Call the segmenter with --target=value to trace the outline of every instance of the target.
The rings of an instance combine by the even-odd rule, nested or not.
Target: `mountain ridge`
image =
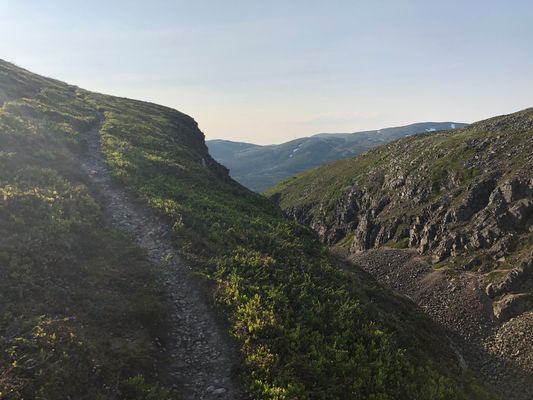
[[[465,126],[467,124],[455,122],[423,122],[401,126],[350,133],[321,133],[292,140],[281,144],[271,145],[256,145],[248,143],[220,140],[210,140],[206,142],[209,148],[210,154],[219,162],[229,168],[232,177],[252,190],[260,192],[293,175],[322,164],[340,159],[349,158],[382,144],[402,137],[420,133]]]

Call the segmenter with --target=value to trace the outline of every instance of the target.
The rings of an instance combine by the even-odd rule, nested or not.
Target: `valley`
[[[0,400],[533,400],[533,82],[533,2],[470,1],[215,1],[5,1],[0,1],[0,231]]]
[[[29,398],[64,399],[71,398],[186,399],[190,398],[317,399],[375,398],[492,399],[494,394],[469,370],[461,370],[461,360],[445,332],[408,301],[378,285],[361,271],[357,273],[340,268],[338,259],[304,226],[286,219],[275,203],[243,187],[228,176],[227,169],[209,157],[202,133],[193,119],[173,109],[144,102],[99,94],[35,74],[0,60],[0,170],[1,270],[3,274],[0,315],[0,396],[9,399]]]

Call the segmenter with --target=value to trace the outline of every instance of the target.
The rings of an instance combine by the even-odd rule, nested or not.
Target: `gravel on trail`
[[[171,329],[167,346],[164,350],[164,360],[170,360],[161,367],[167,381],[180,395],[182,400],[203,400],[216,399],[227,400],[240,398],[239,391],[232,377],[237,352],[229,336],[217,319],[212,306],[207,303],[206,298],[198,288],[191,276],[192,271],[179,257],[173,244],[168,236],[172,226],[147,206],[139,202],[113,179],[100,149],[100,128],[105,119],[101,115],[99,124],[87,133],[87,155],[82,167],[90,178],[92,187],[98,194],[105,214],[113,226],[123,232],[146,251],[149,261],[156,267],[164,266],[159,281],[171,304],[169,317]]]

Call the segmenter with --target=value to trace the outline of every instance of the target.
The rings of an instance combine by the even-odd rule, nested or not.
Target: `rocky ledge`
[[[321,197],[306,193],[291,192],[291,185],[271,197],[280,199],[286,215],[312,227],[323,242],[348,249],[353,254],[378,247],[410,248],[429,258],[436,266],[483,275],[495,303],[494,311],[497,317],[504,320],[531,309],[531,262],[533,255],[533,108],[521,112],[480,122],[460,130],[427,135],[419,135],[388,144],[346,164],[346,169],[333,168],[342,176],[354,176],[340,189],[342,181]],[[304,199],[284,206],[284,197]],[[303,187],[296,178],[294,187]],[[321,169],[315,173],[319,180]],[[314,187],[312,181],[306,187]],[[350,171],[356,167],[363,169]]]

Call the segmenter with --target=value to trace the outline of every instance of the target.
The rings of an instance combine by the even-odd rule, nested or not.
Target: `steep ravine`
[[[114,181],[100,151],[100,127],[103,123],[104,118],[101,114],[99,124],[89,131],[87,138],[87,155],[83,167],[90,177],[92,184],[111,223],[129,236],[132,240],[146,251],[149,259],[155,268],[162,268],[160,283],[169,297],[171,313],[169,317],[172,328],[168,347],[161,350],[165,353],[163,370],[167,375],[168,384],[175,388],[183,400],[222,399],[236,399],[240,397],[236,386],[232,379],[232,371],[236,355],[235,350],[226,332],[219,325],[213,313],[212,305],[208,305],[191,278],[191,270],[180,258],[168,237],[171,227],[169,223],[135,200],[135,198]]]
[[[533,399],[533,233],[533,108],[489,119],[458,130],[410,137],[383,146],[353,159],[330,164],[292,178],[266,193],[279,203],[287,216],[311,227],[323,242],[333,247],[372,274],[380,283],[407,296],[424,309],[434,320],[453,332],[464,342],[462,348],[469,363],[505,399]]]
[[[504,321],[533,307],[533,269],[531,262],[533,253],[533,108],[516,113],[479,122],[459,130],[418,136],[397,141],[345,162],[339,162],[293,178],[268,193],[278,201],[288,216],[308,225],[315,230],[322,241],[330,245],[339,245],[354,254],[365,250],[387,246],[398,248],[410,248],[429,258],[436,267],[460,271],[470,271],[482,277],[487,295],[494,301],[494,317]]]
[[[323,241],[331,245],[343,241],[354,252],[379,247],[391,242],[399,242],[426,255],[431,255],[434,262],[440,262],[455,256],[463,256],[468,263],[463,266],[468,270],[481,264],[480,256],[486,255],[496,260],[515,252],[520,243],[529,240],[533,231],[533,178],[531,171],[533,164],[533,108],[520,112],[475,123],[466,128],[429,135],[417,135],[382,146],[359,157],[330,164],[290,179],[267,193],[278,200],[286,214],[313,227]]]

